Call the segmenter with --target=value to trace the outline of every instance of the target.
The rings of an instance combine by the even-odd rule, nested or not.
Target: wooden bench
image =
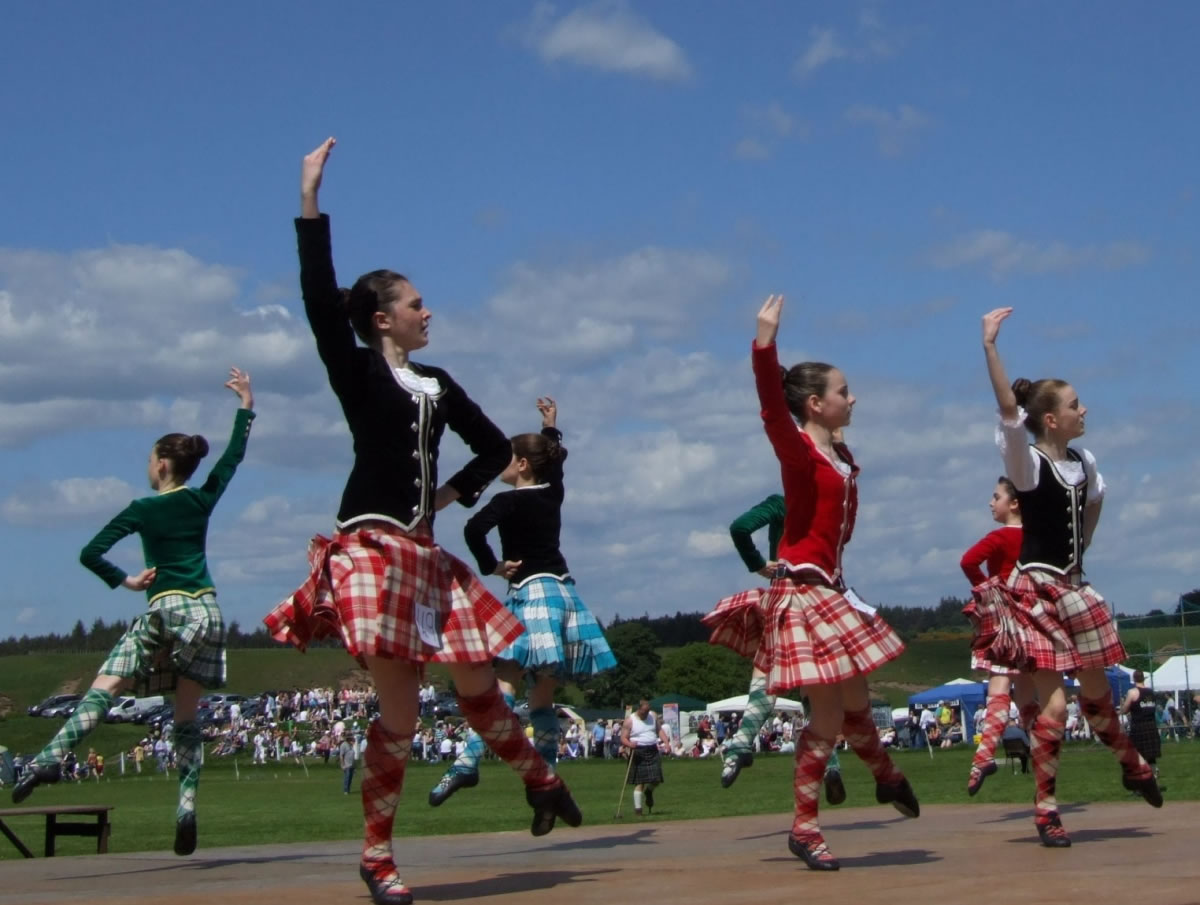
[[[27,858],[33,858],[33,854],[4,821],[13,817],[42,815],[46,816],[45,839],[45,856],[50,857],[55,854],[55,844],[57,836],[72,836],[93,837],[97,838],[97,853],[107,853],[110,831],[109,813],[114,806],[72,805],[66,806],[20,808],[0,810],[0,832]],[[95,817],[97,822],[59,821],[61,816]]]

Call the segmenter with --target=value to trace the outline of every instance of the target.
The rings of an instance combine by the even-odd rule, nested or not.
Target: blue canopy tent
[[[969,742],[974,736],[973,716],[975,711],[986,702],[987,683],[981,682],[953,683],[935,687],[910,696],[908,700],[910,708],[923,705],[933,705],[940,701],[959,705],[963,722],[964,740]]]
[[[964,738],[968,741],[974,737],[975,730],[973,719],[975,711],[986,702],[987,683],[983,682],[973,683],[950,683],[920,692],[909,697],[909,706],[932,705],[940,701],[959,704],[963,720]],[[1114,666],[1105,670],[1115,701],[1118,705],[1132,684],[1128,675],[1118,667]],[[1068,694],[1078,687],[1075,681],[1069,680],[1064,683]]]

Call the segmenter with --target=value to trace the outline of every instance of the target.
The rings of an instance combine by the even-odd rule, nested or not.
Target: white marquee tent
[[[1148,683],[1156,692],[1175,692],[1193,689],[1200,689],[1200,654],[1173,656],[1151,674]]]
[[[707,704],[705,709],[709,713],[717,713],[729,711],[745,711],[749,695],[743,694]],[[799,702],[782,697],[777,697],[773,709],[782,711],[804,713],[803,705]]]

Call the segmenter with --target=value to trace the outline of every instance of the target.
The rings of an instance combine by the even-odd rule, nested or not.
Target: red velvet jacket
[[[752,360],[765,430],[780,462],[786,509],[783,535],[778,548],[778,560],[793,570],[816,570],[833,584],[842,585],[841,552],[852,535],[857,509],[856,479],[859,472],[846,445],[838,444],[834,450],[850,467],[850,475],[844,476],[816,447],[812,440],[798,425],[787,407],[775,344],[762,348],[752,345]]]
[[[989,577],[999,576],[1006,579],[1016,564],[1022,548],[1023,532],[1021,526],[1005,526],[992,531],[964,553],[960,562],[960,566],[973,587],[983,583]],[[985,562],[987,566],[987,577],[980,566]]]

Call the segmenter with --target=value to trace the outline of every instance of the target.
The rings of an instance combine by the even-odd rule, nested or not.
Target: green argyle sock
[[[177,818],[195,810],[195,800],[201,769],[201,751],[203,744],[203,733],[194,721],[176,724],[174,731],[174,746],[179,779],[179,799]]]
[[[738,731],[728,745],[728,750],[735,752],[744,751],[748,752],[753,750],[754,739],[766,718],[774,708],[775,696],[766,693],[766,677],[752,679],[746,705]]]
[[[46,747],[35,758],[35,763],[41,765],[57,763],[102,721],[113,702],[113,695],[100,689],[90,689],[76,707],[75,711]]]

